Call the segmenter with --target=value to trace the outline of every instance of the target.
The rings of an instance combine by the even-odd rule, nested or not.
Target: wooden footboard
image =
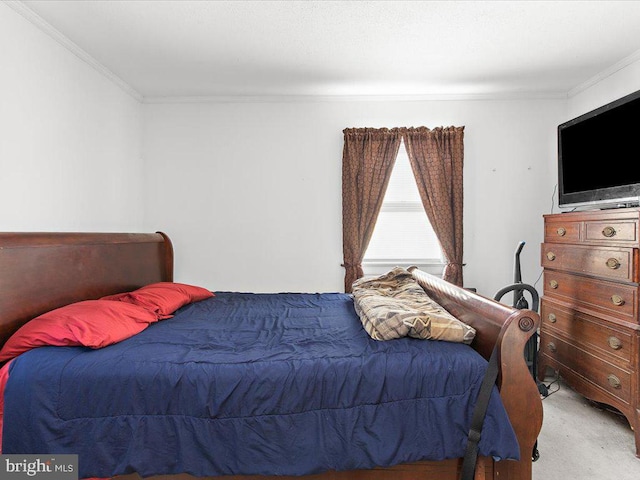
[[[542,425],[542,403],[538,389],[524,358],[524,351],[526,343],[539,327],[540,321],[538,313],[530,310],[518,310],[504,305],[451,284],[438,278],[410,267],[413,275],[427,293],[456,317],[475,328],[477,333],[472,346],[488,360],[495,345],[498,344],[500,371],[498,385],[502,399],[519,442],[521,461],[494,461],[494,479],[527,480],[532,478],[532,453]]]
[[[170,240],[165,234],[71,233],[0,233],[0,343],[4,343],[11,334],[30,319],[44,312],[66,304],[130,290],[150,283],[172,280],[173,264],[173,251]],[[531,456],[542,422],[542,407],[536,384],[529,372],[524,357],[525,344],[539,326],[539,317],[535,312],[510,308],[415,269],[411,272],[429,295],[460,319],[473,326],[477,332],[473,347],[488,360],[494,345],[499,345],[501,371],[498,382],[502,399],[520,444],[521,460],[495,462],[489,458],[480,458],[475,479],[512,480],[531,480]],[[458,480],[461,459],[439,462],[422,462],[378,469],[344,472],[328,472],[303,478],[311,480],[410,480],[419,479]],[[286,477],[249,477],[223,477],[238,480],[269,479],[286,480]],[[155,477],[164,480],[193,478],[186,475]],[[138,475],[126,475],[120,479],[138,479]]]

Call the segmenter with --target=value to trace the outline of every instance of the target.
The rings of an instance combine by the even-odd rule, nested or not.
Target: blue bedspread
[[[143,476],[184,472],[201,477],[228,474],[302,475],[328,470],[368,468],[422,460],[438,460],[463,456],[472,410],[487,362],[467,345],[407,338],[378,343],[368,337],[355,313],[351,297],[345,294],[258,294],[218,292],[214,298],[183,307],[174,318],[158,322],[132,338],[97,351],[78,347],[40,347],[14,359],[5,393],[3,453],[78,453],[81,477],[100,477],[137,472]],[[491,400],[480,445],[480,454],[502,458],[519,458],[517,441],[495,389]]]

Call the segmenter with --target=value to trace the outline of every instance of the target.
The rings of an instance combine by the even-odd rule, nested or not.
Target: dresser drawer
[[[638,323],[637,314],[637,287],[609,282],[552,270],[544,269],[544,296],[555,297],[572,307],[580,307],[612,315],[633,323]]]
[[[555,303],[544,297],[541,303],[541,311],[542,329],[553,331],[552,333],[571,339],[571,343],[582,345],[589,349],[598,349],[600,357],[623,364],[631,364],[632,360],[631,356],[633,343],[633,338],[630,332],[622,328],[615,328],[612,324],[589,315],[571,310]]]
[[[559,222],[555,221],[545,221],[545,231],[544,238],[545,242],[558,243],[580,243],[582,222],[574,221]]]
[[[596,276],[617,281],[638,282],[637,261],[637,249],[621,247],[587,246],[544,243],[541,250],[542,255],[541,260],[542,267]]]
[[[567,243],[574,244],[585,243],[606,245],[631,246],[636,246],[640,243],[639,230],[639,221],[637,209],[630,210],[622,209],[611,212],[575,212],[563,214],[545,216],[544,233],[544,241],[548,243]]]
[[[627,242],[631,244],[637,244],[638,240],[638,224],[637,220],[630,219],[628,220],[599,221],[589,221],[585,222],[584,241],[591,242],[605,243],[620,242]]]
[[[570,369],[574,372],[627,404],[631,402],[631,374],[627,371],[610,363],[595,355],[591,351],[570,344],[548,332],[542,332],[540,340],[540,352]]]

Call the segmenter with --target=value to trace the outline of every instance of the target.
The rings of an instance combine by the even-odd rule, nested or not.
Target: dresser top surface
[[[640,208],[636,207],[632,208],[621,208],[597,210],[585,210],[566,212],[554,214],[546,214],[542,216],[546,219],[544,220],[557,221],[577,221],[588,220],[592,221],[600,219],[607,220],[616,220],[629,219],[636,220],[640,218]]]

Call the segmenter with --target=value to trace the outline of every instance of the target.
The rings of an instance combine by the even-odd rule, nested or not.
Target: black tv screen
[[[558,126],[558,153],[559,203],[560,207],[582,206],[591,206],[595,208],[606,205],[621,206],[636,205],[640,196],[640,90]]]

